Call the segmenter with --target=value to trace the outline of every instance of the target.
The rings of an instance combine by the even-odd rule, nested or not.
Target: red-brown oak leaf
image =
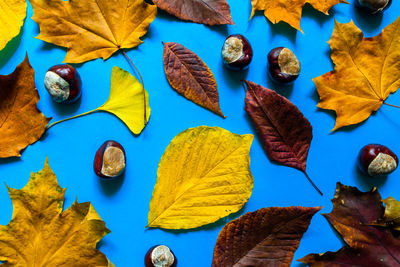
[[[381,267],[391,267],[400,266],[400,238],[392,233],[390,229],[371,225],[370,223],[379,219],[384,213],[384,209],[381,197],[376,188],[368,192],[360,192],[357,188],[343,185],[338,183],[335,195],[332,200],[333,204],[333,209],[331,213],[327,214],[323,214],[329,222],[342,237],[347,246],[336,252],[328,252],[321,254],[310,254],[298,260],[311,266],[338,267],[346,266]]]
[[[163,57],[166,76],[171,86],[180,94],[186,98],[203,107],[208,109],[217,114],[224,117],[219,104],[219,96],[217,88],[217,84],[213,74],[206,64],[193,52],[180,44],[174,42],[164,43],[164,53]]]
[[[226,0],[160,0],[153,0],[156,5],[160,8],[173,15],[181,19],[203,24],[212,25],[234,24],[231,17],[229,5]]]
[[[228,223],[221,231],[219,235],[215,246],[212,267],[243,267],[286,266],[290,266],[293,256],[299,245],[301,238],[308,228],[313,215],[321,209],[320,207],[314,207],[310,208],[304,207],[273,207],[271,208],[264,208],[254,212],[247,213],[239,218]]]
[[[248,81],[244,81],[247,87],[247,91],[245,101],[245,109],[254,123],[262,142],[265,150],[268,156],[271,160],[290,167],[296,168],[304,173],[315,188],[322,194],[310,180],[306,172],[306,166],[308,153],[313,136],[311,124],[294,104],[284,97],[269,89],[263,87],[253,82]]]

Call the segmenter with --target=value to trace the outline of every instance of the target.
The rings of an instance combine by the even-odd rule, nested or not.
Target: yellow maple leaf
[[[0,0],[0,50],[2,50],[11,39],[18,35],[24,22],[26,15],[26,11],[27,7],[26,0]]]
[[[380,35],[370,38],[364,38],[362,31],[357,28],[352,21],[350,23],[342,24],[336,21],[334,30],[330,41],[328,42],[332,50],[331,57],[335,66],[334,70],[319,77],[313,79],[320,96],[318,107],[335,111],[337,115],[335,126],[333,130],[346,126],[359,123],[367,119],[373,112],[378,110],[391,93],[394,93],[400,87],[400,17],[395,22],[385,28]]]
[[[148,226],[170,229],[188,229],[198,227],[215,221],[239,210],[247,201],[251,195],[253,187],[253,179],[249,167],[250,160],[249,151],[253,139],[253,135],[237,135],[221,128],[201,126],[189,129],[179,134],[173,139],[164,153],[160,161],[157,174],[157,180],[152,197],[148,217]]]
[[[79,63],[94,59],[101,57],[105,60],[120,49],[136,47],[142,43],[139,38],[145,34],[150,24],[156,16],[157,8],[155,5],[151,5],[142,0],[86,0],[82,1],[46,0],[30,0],[34,11],[33,20],[39,24],[40,28],[40,33],[37,38],[47,42],[69,48],[64,62]]]
[[[14,266],[18,267],[29,266],[113,266],[102,252],[96,249],[96,245],[104,236],[110,232],[90,203],[75,203],[63,212],[63,207],[65,190],[59,186],[56,176],[50,168],[47,159],[44,168],[37,173],[32,173],[28,184],[20,190],[8,188],[13,205],[13,213],[11,221],[5,226],[0,226],[0,261],[4,261],[3,267]]]
[[[39,99],[39,95],[35,87],[35,83],[34,79],[35,73],[29,62],[27,54],[25,59],[15,70],[12,74],[6,75],[0,75],[0,158],[4,158],[16,156],[20,156],[21,150],[26,148],[29,145],[35,142],[41,137],[45,130],[47,124],[49,120],[38,110],[37,105]]]
[[[271,22],[275,24],[281,21],[283,21],[287,23],[296,29],[302,31],[300,27],[300,22],[302,14],[302,8],[306,3],[310,3],[315,9],[320,11],[327,15],[329,10],[335,5],[341,3],[349,3],[345,0],[251,0],[252,8],[251,19],[257,10],[264,10],[264,14]]]
[[[140,134],[145,127],[144,114],[144,104],[143,87],[136,78],[126,71],[118,67],[114,67],[112,71],[111,80],[111,87],[109,99],[102,105],[98,108],[72,117],[52,123],[52,124],[47,127],[49,128],[61,122],[76,118],[100,111],[104,111],[113,114],[126,124],[129,129],[135,134]],[[146,102],[146,122],[149,120],[151,111],[149,104],[149,97],[147,91],[144,90]]]

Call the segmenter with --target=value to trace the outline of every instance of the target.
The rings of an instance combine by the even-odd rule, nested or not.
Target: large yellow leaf
[[[100,111],[108,112],[113,114],[123,121],[134,134],[140,134],[145,126],[144,115],[144,102],[143,87],[136,78],[126,71],[118,67],[114,67],[112,71],[111,80],[111,87],[109,99],[99,108],[53,123],[47,127],[49,128],[58,123]],[[146,101],[146,122],[149,120],[151,111],[149,104],[149,94],[144,89]]]
[[[5,262],[2,266],[6,267],[11,266],[21,267],[26,266],[112,266],[103,253],[96,249],[96,245],[104,236],[110,232],[90,203],[75,203],[63,212],[63,207],[65,190],[59,186],[56,176],[50,168],[46,159],[45,167],[37,173],[32,173],[28,184],[20,190],[8,188],[14,208],[12,218],[8,225],[0,227],[0,260]]]
[[[0,0],[0,50],[2,50],[11,39],[18,35],[24,22],[26,15],[26,11],[27,7],[26,0]]]
[[[378,110],[391,93],[394,93],[400,87],[400,18],[393,23],[385,28],[378,36],[371,38],[363,38],[363,33],[352,22],[345,24],[335,22],[335,27],[331,38],[329,44],[332,50],[331,56],[336,68],[332,71],[314,79],[313,80],[320,96],[320,100],[318,107],[335,111],[337,115],[336,124],[333,130],[345,126],[359,123],[367,119],[373,112]]]
[[[300,24],[302,13],[302,9],[305,4],[309,3],[316,9],[328,15],[328,11],[335,5],[341,3],[349,3],[345,0],[251,0],[252,8],[251,18],[257,10],[264,10],[264,14],[273,24],[283,21],[287,23],[296,29],[301,31]]]
[[[173,139],[160,160],[157,176],[157,181],[150,204],[148,219],[148,226],[170,229],[190,229],[214,222],[221,218],[239,210],[247,201],[252,193],[253,179],[249,167],[250,162],[249,151],[253,139],[253,135],[239,135],[231,133],[221,128],[201,126],[189,129],[179,134]]]
[[[139,38],[145,34],[150,24],[156,16],[157,8],[155,5],[150,5],[141,0],[79,0],[75,1],[53,0],[30,0],[35,14],[32,18],[40,25],[40,33],[38,38],[44,41],[69,48],[64,62],[79,63],[101,57],[106,59],[119,49],[136,47],[142,43]]]

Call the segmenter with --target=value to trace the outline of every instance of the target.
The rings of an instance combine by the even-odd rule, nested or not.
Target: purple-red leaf
[[[284,208],[276,207],[264,208],[254,212],[250,212],[231,222],[224,226],[219,235],[215,246],[212,267],[243,267],[290,266],[294,253],[297,249],[304,233],[308,228],[313,215],[321,209],[320,207],[307,208],[305,207],[288,207]]]
[[[306,173],[306,166],[308,153],[311,141],[313,137],[311,124],[309,122],[294,104],[284,97],[271,90],[249,81],[245,81],[247,87],[247,91],[245,101],[245,108],[255,125],[263,144],[265,150],[271,160],[290,167],[298,169],[305,173],[307,177],[314,187],[322,194],[311,181]]]
[[[186,98],[203,107],[208,109],[221,116],[224,117],[219,105],[219,96],[217,88],[217,84],[213,74],[206,64],[193,52],[180,44],[174,42],[164,43],[164,54],[163,56],[165,72],[170,85],[180,94]]]
[[[334,206],[332,212],[324,215],[330,223],[342,237],[347,245],[336,252],[329,252],[321,254],[310,254],[299,261],[307,264],[311,266],[337,267],[341,266],[386,267],[391,267],[400,266],[400,238],[392,233],[390,229],[371,225],[370,223],[381,218],[384,213],[384,209],[381,197],[379,193],[375,188],[368,192],[360,192],[357,188],[343,185],[338,183],[335,195],[332,201]]]

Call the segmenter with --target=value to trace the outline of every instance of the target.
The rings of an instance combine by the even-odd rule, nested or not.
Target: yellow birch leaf
[[[94,59],[101,57],[106,60],[114,53],[120,49],[136,47],[142,43],[140,39],[147,31],[150,24],[156,16],[157,8],[155,5],[151,5],[142,0],[80,0],[76,1],[52,0],[30,0],[34,13],[32,19],[39,24],[40,32],[38,39],[60,46],[68,48],[68,52],[64,61],[71,63],[79,63]]]
[[[63,211],[63,207],[65,190],[59,186],[56,176],[50,168],[47,159],[44,168],[37,173],[32,173],[28,184],[20,190],[8,188],[13,205],[13,217],[7,226],[0,226],[0,261],[6,262],[1,265],[5,267],[12,266],[18,267],[33,266],[112,266],[104,254],[96,249],[96,245],[109,231],[93,207],[89,202],[81,203],[75,201],[69,209]]]
[[[237,135],[218,127],[201,126],[189,129],[177,135],[171,142],[164,153],[160,161],[157,174],[157,180],[150,203],[148,218],[148,227],[156,227],[168,229],[187,229],[194,228],[217,221],[217,220],[241,209],[251,195],[253,187],[253,178],[249,167],[250,161],[249,152],[253,138],[253,135]]]
[[[381,34],[371,38],[364,38],[362,31],[355,26],[353,22],[342,24],[336,21],[334,30],[331,38],[329,42],[332,52],[331,57],[335,66],[334,70],[323,75],[313,79],[320,97],[318,107],[335,111],[337,116],[335,126],[333,130],[346,126],[356,124],[368,119],[371,114],[379,109],[390,94],[396,92],[400,85],[400,17],[395,22],[386,27]]]
[[[281,21],[283,21],[287,23],[294,28],[301,31],[300,24],[302,13],[303,6],[307,3],[311,4],[315,9],[327,15],[329,10],[335,5],[341,3],[349,3],[345,0],[251,0],[252,8],[251,19],[257,10],[263,10],[265,15],[271,22],[275,24]]]
[[[26,11],[27,7],[26,0],[0,0],[0,50],[2,50],[11,39],[18,35],[24,22],[26,15]]]
[[[145,127],[144,114],[144,98],[143,91],[145,92],[146,104],[146,117],[148,122],[150,116],[151,110],[149,106],[149,96],[147,91],[143,90],[143,87],[137,79],[128,72],[118,67],[114,67],[112,71],[111,80],[111,86],[109,99],[101,106],[97,109],[80,114],[51,124],[47,127],[49,128],[61,122],[76,118],[96,112],[101,111],[108,112],[116,116],[135,134],[140,134]]]

